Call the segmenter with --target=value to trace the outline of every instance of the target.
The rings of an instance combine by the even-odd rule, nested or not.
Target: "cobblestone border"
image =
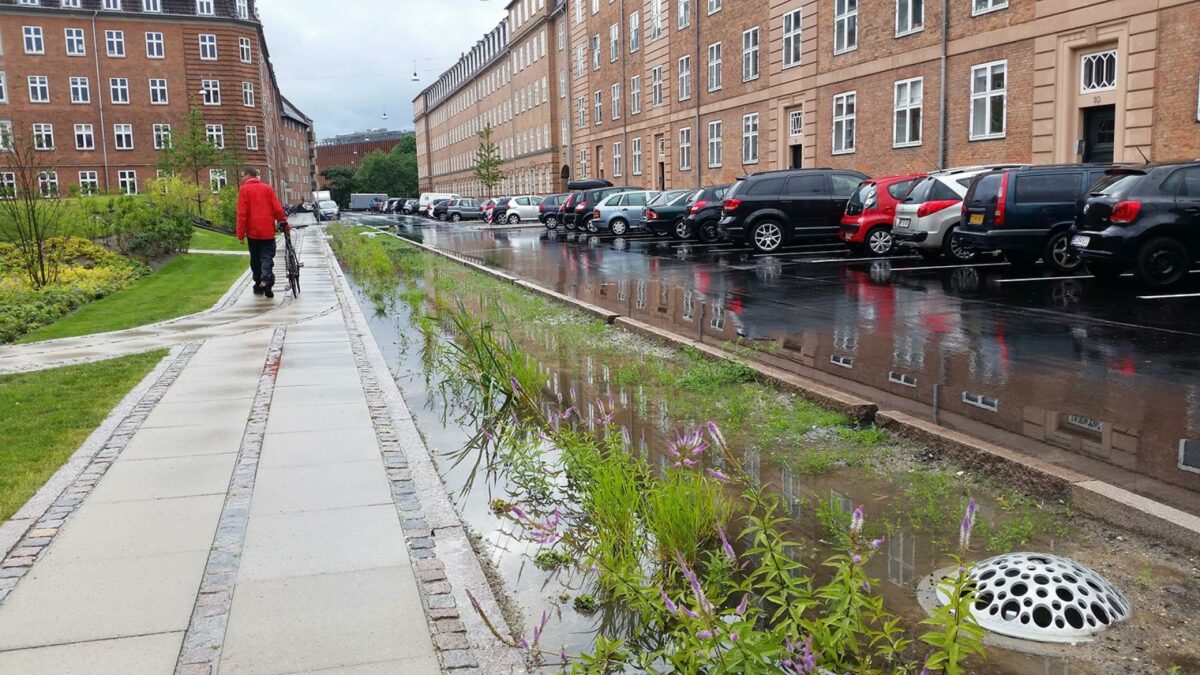
[[[190,343],[178,350],[174,358],[148,389],[124,416],[90,458],[83,469],[72,479],[42,513],[30,516],[36,522],[22,534],[16,544],[0,562],[0,605],[16,587],[20,581],[44,554],[65,522],[79,507],[123,450],[200,347],[200,343]],[[93,439],[89,438],[81,448],[84,452]],[[46,486],[52,485],[60,477],[57,473]],[[60,471],[72,471],[71,466],[65,465]],[[36,493],[29,503],[35,502],[41,495]],[[117,406],[117,415],[121,412],[122,405]],[[167,356],[165,362],[173,357]]]
[[[184,637],[175,670],[176,675],[207,675],[217,672],[232,604],[234,588],[247,528],[250,506],[271,403],[279,370],[287,327],[279,326],[275,330],[270,341],[266,359],[236,461],[189,625]]]

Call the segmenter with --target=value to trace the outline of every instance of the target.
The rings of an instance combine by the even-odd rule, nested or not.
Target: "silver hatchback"
[[[644,225],[644,206],[660,193],[653,191],[631,191],[611,195],[601,200],[594,210],[592,224],[598,231],[611,231],[614,235],[623,236],[634,230],[642,230]]]
[[[953,261],[965,262],[974,258],[976,253],[963,248],[954,234],[961,221],[962,201],[973,179],[981,174],[995,169],[1015,165],[989,165],[959,168],[935,172],[913,183],[907,194],[897,205],[893,223],[892,233],[897,246],[909,249],[931,258],[941,254]]]

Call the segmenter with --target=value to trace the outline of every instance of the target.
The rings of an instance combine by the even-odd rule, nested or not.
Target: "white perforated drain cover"
[[[977,581],[977,599],[972,608],[976,620],[983,629],[1002,635],[1043,642],[1072,643],[1086,641],[1112,624],[1129,618],[1131,610],[1127,599],[1096,572],[1069,559],[1045,553],[1013,553],[986,559],[971,567],[968,573]],[[938,601],[944,604],[947,599],[940,586],[937,591]]]

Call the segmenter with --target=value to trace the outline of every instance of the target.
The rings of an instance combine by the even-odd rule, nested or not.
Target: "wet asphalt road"
[[[1147,293],[1128,280],[1106,286],[1083,275],[1055,276],[1041,268],[1017,270],[998,260],[983,260],[966,266],[926,262],[915,256],[864,258],[838,244],[794,246],[768,257],[732,243],[713,245],[679,242],[663,237],[594,237],[530,228],[491,230],[411,218],[356,216],[366,224],[388,227],[611,310],[719,346],[735,341],[757,346],[759,360],[876,401],[881,410],[899,409],[1142,493],[1200,514],[1200,273],[1186,286],[1166,293]]]

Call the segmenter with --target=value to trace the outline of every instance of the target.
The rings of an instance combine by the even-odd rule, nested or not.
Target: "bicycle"
[[[285,224],[280,224],[277,229],[283,233],[285,248],[285,262],[287,278],[294,298],[298,298],[300,291],[300,271],[301,265],[291,239],[289,230]]]

